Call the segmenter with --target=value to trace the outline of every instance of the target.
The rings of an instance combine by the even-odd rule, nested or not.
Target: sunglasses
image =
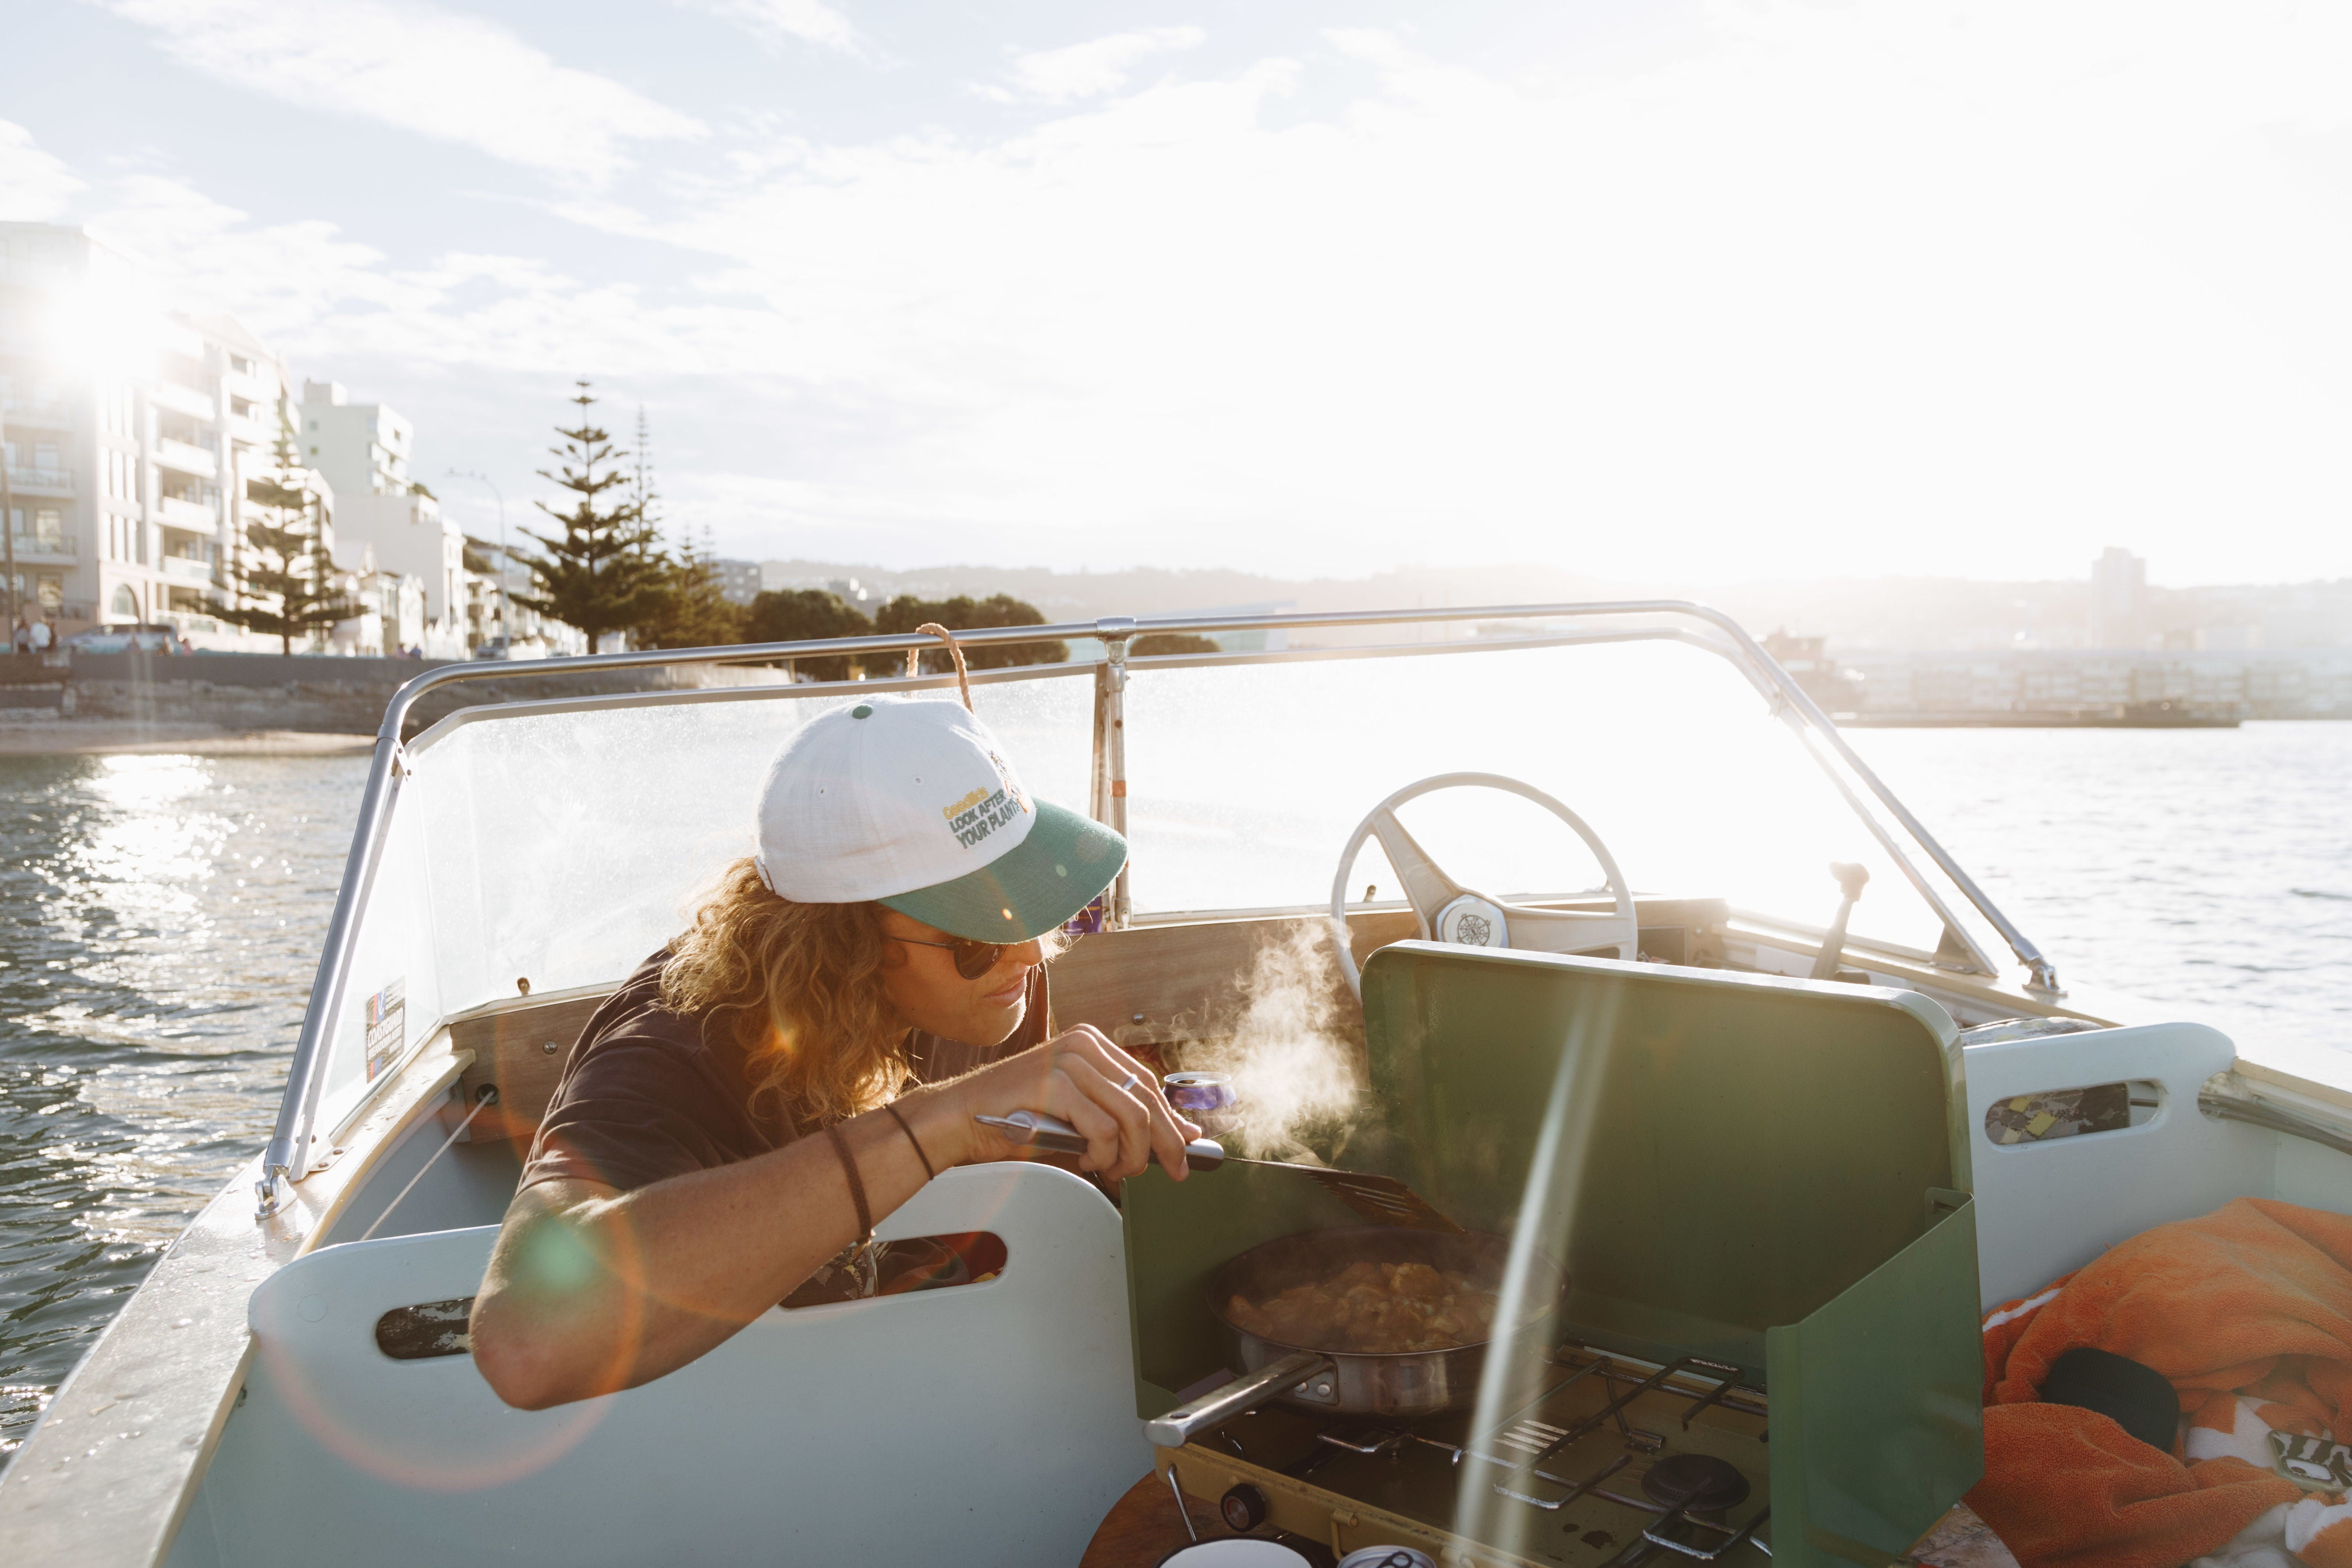
[[[955,969],[960,976],[968,980],[976,980],[987,974],[998,963],[1002,955],[1012,944],[992,942],[966,939],[938,942],[893,936],[891,940],[909,944],[941,948],[951,952]]]

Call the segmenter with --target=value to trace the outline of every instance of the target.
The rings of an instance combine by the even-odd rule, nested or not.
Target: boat
[[[1335,1040],[1357,1109],[1293,1126],[1289,1163],[1132,1179],[1119,1206],[1065,1171],[1015,1162],[946,1172],[880,1227],[884,1237],[994,1237],[992,1261],[940,1288],[771,1312],[699,1362],[646,1386],[543,1412],[504,1407],[469,1364],[464,1322],[531,1129],[589,1013],[677,924],[696,887],[744,847],[755,780],[781,742],[813,714],[881,690],[952,699],[952,678],[883,668],[930,640],[919,634],[434,668],[390,700],[272,1138],[184,1231],[64,1384],[0,1481],[0,1537],[13,1568],[495,1560],[572,1565],[678,1561],[1076,1563],[1108,1512],[1144,1481],[1337,1552],[1402,1541],[1451,1563],[1598,1564],[1659,1552],[1740,1565],[1893,1561],[1950,1510],[1979,1472],[1977,1321],[2137,1232],[2251,1194],[2352,1213],[2352,1069],[2336,1056],[2239,1042],[2162,1007],[2062,982],[2059,970],[1865,763],[1801,686],[1731,618],[1695,603],[1645,602],[1118,619],[962,633],[965,645],[1064,640],[1099,658],[973,672],[972,698],[1037,791],[1129,834],[1135,858],[1052,973],[1055,1011],[1186,1068]],[[1361,1223],[1326,1185],[1285,1175],[1315,1158],[1390,1176],[1509,1243],[1515,1268],[1553,1249],[1573,1286],[1548,1308],[1540,1410],[1507,1385],[1521,1363],[1488,1355],[1469,1406],[1431,1422],[1332,1425],[1346,1370],[1287,1361],[1238,1367],[1201,1293],[1226,1259],[1266,1237]],[[849,656],[871,679],[595,694],[611,671]],[[1664,1468],[1633,1433],[1702,1437],[1752,1499],[1727,1512],[1642,1496]],[[466,707],[412,734],[418,700],[477,679],[583,677],[580,696]],[[1234,650],[1132,657],[1136,639],[1162,632],[1227,639]],[[1471,859],[1518,882],[1454,880]]]

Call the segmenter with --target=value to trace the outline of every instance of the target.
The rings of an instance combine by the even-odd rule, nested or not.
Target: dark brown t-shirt
[[[673,1012],[660,1003],[660,971],[670,955],[666,948],[648,958],[590,1019],[570,1056],[522,1173],[520,1186],[577,1177],[626,1192],[678,1175],[746,1160],[790,1142],[795,1132],[772,1109],[772,1095],[753,1107],[742,1054],[730,1027],[709,1027],[707,1016]],[[998,1047],[978,1047],[914,1031],[907,1046],[910,1081],[931,1082],[950,1079],[1042,1042],[1049,1028],[1045,971],[1033,971],[1023,1024]]]

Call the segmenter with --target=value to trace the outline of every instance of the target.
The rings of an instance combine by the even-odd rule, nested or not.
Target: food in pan
[[[1325,1279],[1292,1287],[1258,1304],[1236,1294],[1227,1302],[1227,1320],[1246,1332],[1286,1344],[1351,1353],[1389,1354],[1441,1351],[1489,1339],[1497,1298],[1465,1274],[1417,1262],[1391,1264],[1362,1259]]]

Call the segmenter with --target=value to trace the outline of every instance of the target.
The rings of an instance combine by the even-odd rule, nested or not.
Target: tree
[[[754,643],[787,642],[871,635],[875,628],[863,613],[831,592],[820,590],[764,591],[756,595],[747,614],[744,640]],[[851,678],[854,660],[846,656],[826,656],[788,662],[788,667],[798,666],[816,680],[844,680]]]
[[[911,632],[927,623],[936,623],[952,631],[1045,624],[1045,617],[1035,607],[1001,593],[978,602],[964,595],[940,601],[926,601],[907,595],[895,597],[884,605],[876,619],[876,628],[883,633]],[[1068,658],[1066,644],[1057,640],[1031,643],[991,645],[966,648],[966,660],[971,668],[987,668],[1063,661]],[[953,668],[944,647],[924,652],[921,668],[936,674]]]
[[[681,542],[674,558],[664,559],[662,578],[651,598],[650,614],[633,629],[639,646],[655,648],[677,648],[722,646],[746,641],[747,608],[724,597],[720,574],[707,542],[699,550],[689,541]]]
[[[698,551],[690,539],[680,537],[674,554],[659,550],[654,542],[663,531],[659,495],[655,484],[649,424],[644,406],[638,409],[635,469],[630,480],[629,501],[642,524],[646,542],[639,555],[655,561],[658,569],[644,602],[640,618],[630,629],[636,646],[652,649],[719,646],[743,641],[744,607],[728,600],[708,540]]]
[[[230,598],[217,605],[219,617],[247,629],[280,637],[282,654],[291,654],[293,639],[363,613],[335,585],[333,566],[324,545],[325,515],[298,456],[292,426],[281,410],[280,432],[273,449],[274,473],[247,481],[247,500],[274,515],[247,524],[245,537],[252,553],[240,550],[232,554]]]
[[[605,501],[605,493],[630,482],[630,473],[620,465],[628,453],[614,446],[609,433],[595,424],[591,383],[582,379],[572,400],[579,409],[574,426],[556,428],[563,443],[549,449],[560,461],[560,472],[540,471],[540,475],[572,493],[569,510],[561,511],[542,501],[533,503],[563,526],[561,537],[523,531],[546,549],[542,556],[517,551],[514,558],[532,571],[541,596],[514,595],[515,602],[583,632],[593,652],[601,637],[638,626],[648,617],[668,563],[634,500]]]
[[[1158,633],[1137,637],[1130,647],[1130,654],[1141,657],[1164,655],[1214,654],[1222,651],[1218,644],[1209,637],[1191,634]]]

